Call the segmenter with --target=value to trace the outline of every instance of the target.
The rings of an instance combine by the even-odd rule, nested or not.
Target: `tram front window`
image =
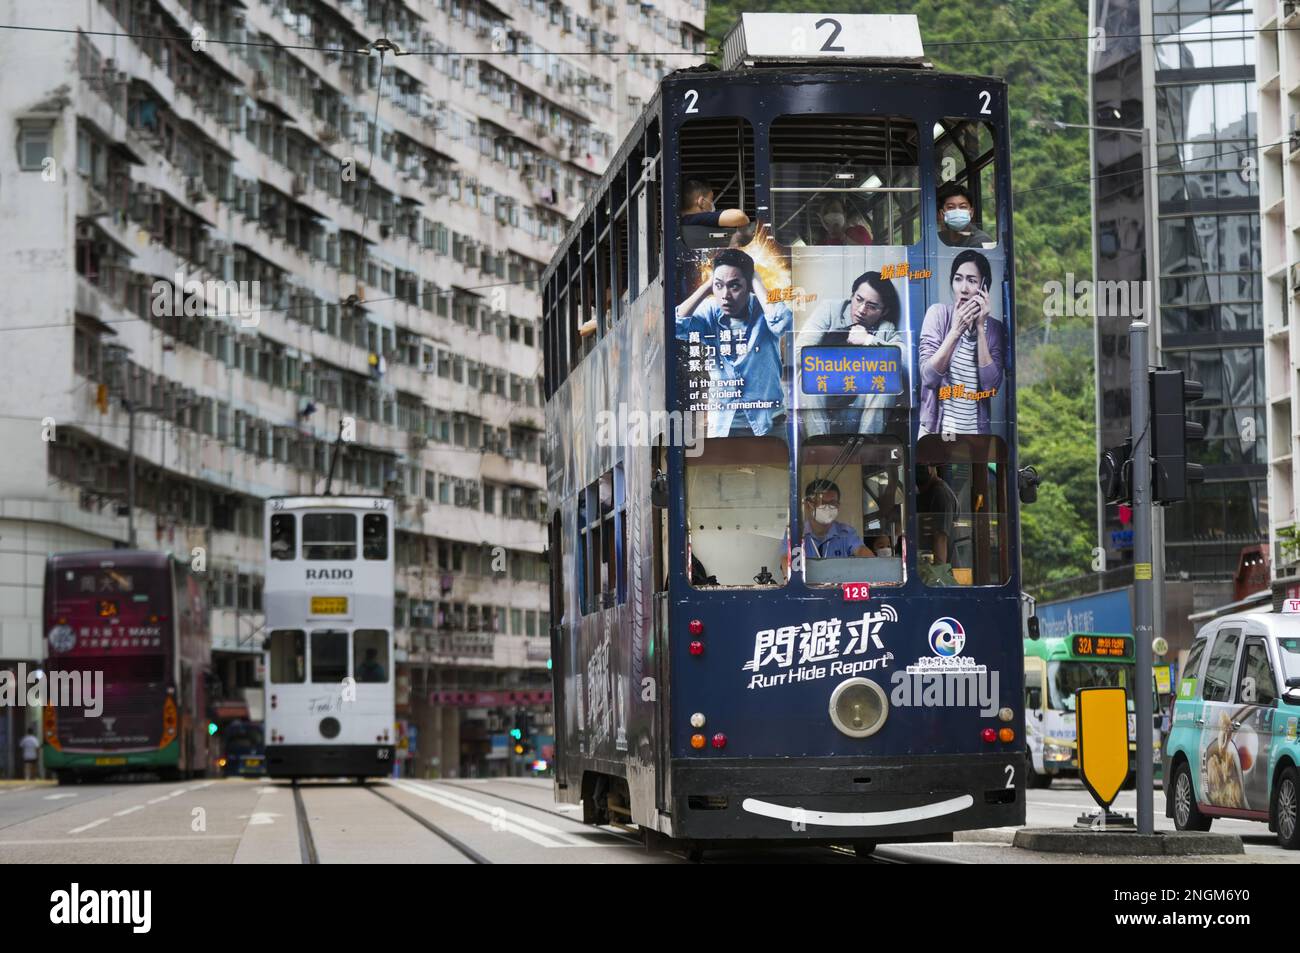
[[[270,666],[270,679],[272,683],[302,683],[305,679],[305,633],[301,630],[275,630],[270,633],[269,640]]]
[[[686,499],[691,582],[696,587],[747,587],[782,584],[781,567],[785,549],[781,544],[789,523],[789,450],[784,440],[773,437],[738,437],[704,440],[702,454],[686,458]]]
[[[388,555],[387,536],[387,517],[380,513],[371,513],[363,516],[363,557],[367,560],[386,560]]]
[[[801,557],[807,583],[835,584],[846,582],[902,583],[904,576],[902,539],[906,529],[904,452],[901,442],[890,438],[857,436],[851,437],[816,437],[804,444],[801,454],[799,480],[801,491],[801,545],[794,555]],[[797,558],[793,561],[796,571],[800,563]]]
[[[772,123],[770,136],[772,213],[778,243],[795,246],[910,245],[920,240],[920,197],[919,136],[915,123],[907,118],[857,115],[816,114],[780,117]]]
[[[272,516],[270,526],[270,555],[273,560],[292,560],[296,557],[295,522],[295,516],[291,514],[280,513]]]
[[[311,682],[316,683],[340,683],[348,674],[348,659],[347,632],[342,630],[314,630],[311,635]]]
[[[302,551],[304,560],[323,561],[334,561],[355,560],[357,555],[357,535],[356,516],[351,513],[334,513],[330,514],[304,514],[302,522]]]
[[[931,434],[918,441],[914,479],[918,522],[918,570],[927,586],[1002,585],[1010,579],[1010,552],[1008,542],[1008,462],[1005,442],[998,436]]]

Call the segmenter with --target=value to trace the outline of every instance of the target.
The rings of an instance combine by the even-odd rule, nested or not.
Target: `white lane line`
[[[114,816],[117,817],[125,816],[144,809],[144,805],[135,805],[135,806],[127,808],[121,811],[115,812]]]
[[[159,803],[168,800],[168,796],[165,795],[160,797],[155,798],[145,802],[150,805]]]
[[[182,795],[186,793],[185,789],[181,789],[170,792],[167,796],[170,797],[176,797]]]
[[[435,792],[400,781],[389,782],[402,790],[473,818],[491,826],[495,830],[508,831],[546,848],[568,846],[556,842],[508,819],[504,811],[495,815],[488,810],[481,810],[469,807]]]
[[[0,848],[18,846],[45,845],[61,845],[81,843],[88,844],[135,843],[154,842],[174,842],[238,840],[244,835],[195,834],[174,836],[154,835],[85,838],[23,839],[0,840]]]
[[[572,849],[621,846],[613,843],[595,843],[567,833],[551,826],[493,804],[469,797],[459,796],[448,791],[448,786],[427,782],[399,781],[395,783],[411,793],[437,802],[489,824],[495,830],[507,830],[533,842],[549,848],[568,848]]]
[[[0,794],[10,793],[14,793],[31,789],[35,785],[22,785],[15,787],[0,787]]]
[[[586,847],[591,845],[590,841],[561,830],[550,825],[518,813],[481,800],[458,793],[452,793],[448,789],[452,785],[439,785],[429,782],[429,786],[445,797],[472,807],[486,809],[495,817],[508,817],[513,821],[538,833],[561,841],[563,846]],[[541,807],[534,810],[545,811]]]
[[[69,830],[67,834],[78,834],[108,822],[109,818],[105,817],[76,828]]]

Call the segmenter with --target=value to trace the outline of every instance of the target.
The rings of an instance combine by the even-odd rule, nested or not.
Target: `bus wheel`
[[[1174,822],[1177,830],[1203,832],[1210,831],[1213,818],[1203,815],[1197,808],[1194,788],[1188,763],[1184,760],[1179,762],[1175,768],[1171,792]]]
[[[75,782],[75,777],[70,771],[56,771],[55,776],[56,784],[62,786],[70,785]]]
[[[1292,850],[1300,848],[1300,774],[1294,766],[1288,766],[1283,770],[1273,794],[1272,819],[1276,831],[1279,844],[1286,849]]]
[[[857,841],[853,843],[854,854],[859,858],[869,858],[875,852],[877,845],[875,841]]]
[[[1026,761],[1026,786],[1031,789],[1044,788],[1050,787],[1052,782],[1052,775],[1040,774],[1034,768],[1031,757],[1027,756]]]

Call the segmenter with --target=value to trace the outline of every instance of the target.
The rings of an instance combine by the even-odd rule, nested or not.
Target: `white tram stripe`
[[[775,804],[748,797],[742,803],[742,808],[748,812],[784,821],[825,826],[848,827],[866,827],[883,826],[920,821],[955,813],[973,806],[975,800],[969,794],[926,805],[881,812],[833,812],[815,811]]]

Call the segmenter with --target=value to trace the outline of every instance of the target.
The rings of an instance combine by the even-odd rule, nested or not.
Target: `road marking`
[[[168,796],[162,796],[148,801],[147,800],[147,804],[156,804],[168,800]]]
[[[181,790],[176,790],[169,793],[168,797],[174,797],[179,796],[186,793],[185,789],[179,789]]]
[[[268,812],[259,812],[249,815],[239,815],[238,819],[248,819],[250,825],[262,825],[274,823],[274,818],[282,816],[280,814]]]
[[[70,798],[74,798],[79,795],[75,793],[58,793],[56,794],[46,795],[43,799],[50,800],[54,800]]]
[[[98,826],[108,822],[109,818],[105,817],[106,818],[101,818],[82,826],[69,830],[67,834],[77,834]]]
[[[135,805],[135,806],[127,808],[114,814],[115,817],[121,817],[144,809],[144,805]]]
[[[488,824],[495,830],[508,831],[546,848],[579,848],[617,846],[612,844],[597,844],[585,841],[545,824],[470,797],[452,794],[446,786],[425,782],[395,781],[391,783],[399,789],[434,802]]]
[[[13,788],[0,786],[0,794],[14,793],[31,789],[35,785],[21,785],[23,786],[11,787]]]
[[[24,839],[0,840],[0,847],[43,845],[60,845],[80,843],[93,844],[163,842],[213,841],[222,840],[239,840],[243,835],[200,834],[176,836],[153,835],[83,838]]]

